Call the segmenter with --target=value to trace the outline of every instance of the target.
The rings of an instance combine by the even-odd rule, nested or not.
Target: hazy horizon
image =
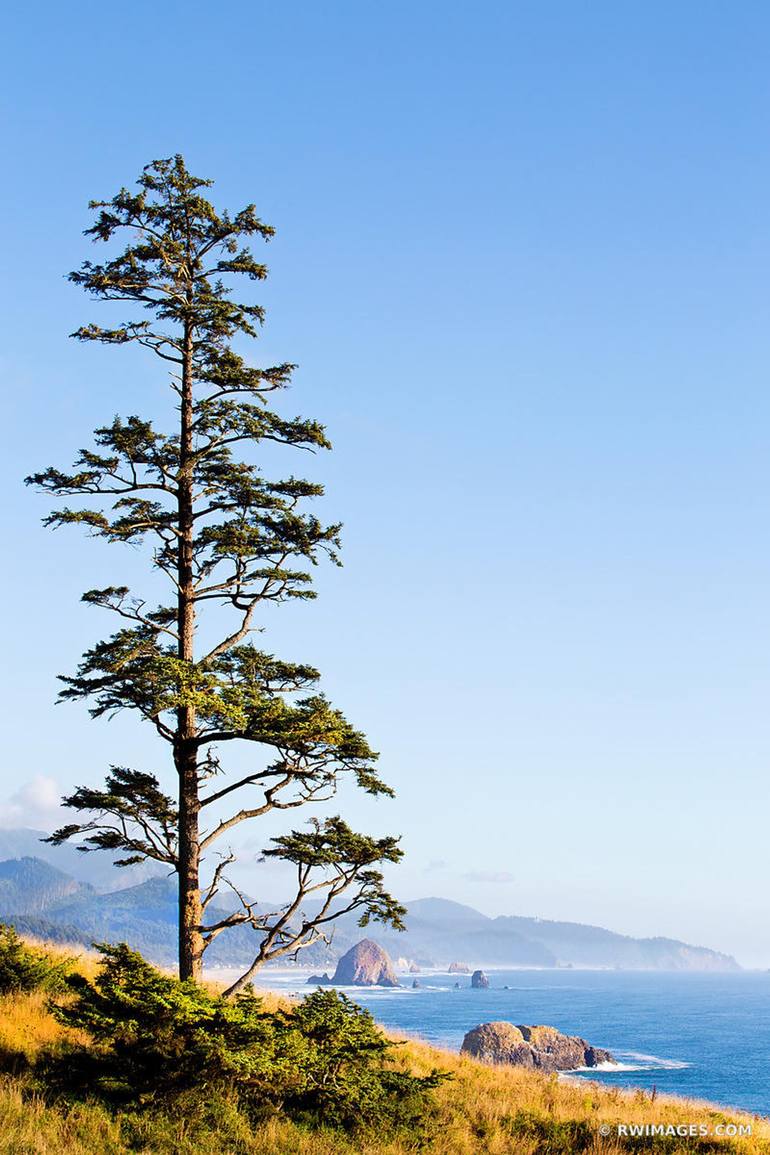
[[[687,945],[717,950],[713,943],[688,941],[680,934],[663,935],[654,931],[643,934],[568,916],[548,918],[537,911],[497,908],[490,902],[461,902],[450,894],[421,893],[406,897],[399,889],[398,871],[393,871],[391,881],[392,887],[408,910],[416,902],[445,902],[470,909],[491,919],[514,916],[541,921],[553,921],[598,926],[603,929],[634,938],[652,938],[665,937],[687,942]],[[111,868],[105,858],[100,868],[101,853],[95,852],[95,858],[90,857],[87,865],[104,872],[104,880],[115,884],[115,889],[139,885],[141,880],[126,872],[118,868]],[[247,891],[260,875],[262,864],[257,869],[241,859],[235,863],[233,878],[238,880]],[[3,831],[14,833],[51,834],[54,827],[40,828],[8,825],[9,812],[0,805],[0,839]],[[290,886],[284,892],[285,876],[276,879],[276,893],[266,893],[262,888],[261,897],[266,902],[280,902],[294,896]],[[54,862],[59,854],[66,853],[55,847],[41,847],[41,857]],[[384,933],[384,929],[378,922],[361,931],[362,937],[377,937],[378,928]],[[70,861],[58,862],[58,867],[66,874],[76,876],[78,872]],[[746,969],[765,969],[762,963],[746,964],[738,957],[737,962]],[[157,863],[152,864],[159,877],[171,874],[168,869]],[[36,857],[35,847],[24,853]],[[505,969],[505,964],[494,964],[494,969]],[[7,854],[1,853],[0,860],[7,859]],[[61,811],[62,820],[66,818],[66,811]],[[735,954],[723,949],[721,953]],[[493,966],[483,962],[479,965]],[[74,849],[75,844],[68,844]]]

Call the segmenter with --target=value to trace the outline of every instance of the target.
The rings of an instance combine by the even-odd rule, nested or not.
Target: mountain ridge
[[[453,900],[433,897],[409,902],[403,934],[374,923],[367,934],[392,957],[425,968],[445,969],[454,961],[486,967],[574,967],[649,970],[740,970],[732,956],[664,937],[638,939],[594,926],[511,915],[492,917]],[[12,921],[20,932],[63,942],[125,941],[159,964],[172,965],[176,952],[176,884],[172,877],[152,877],[117,890],[100,891],[42,860],[27,856],[0,862],[0,921]],[[209,966],[247,966],[256,954],[258,938],[253,928],[241,926],[218,938],[206,954]],[[320,942],[301,952],[300,961],[312,967],[333,964],[363,937],[354,914],[338,919],[330,945]],[[224,907],[208,912],[214,922],[228,913]]]

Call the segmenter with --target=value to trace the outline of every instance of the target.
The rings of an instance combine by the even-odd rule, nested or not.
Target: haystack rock
[[[474,989],[487,989],[489,986],[489,980],[485,973],[481,970],[477,970],[473,972],[471,979],[471,987]]]
[[[602,1063],[614,1061],[609,1051],[594,1047],[581,1038],[564,1035],[553,1027],[516,1025],[506,1022],[491,1022],[479,1025],[464,1036],[461,1052],[487,1063],[522,1066],[547,1072],[572,1070],[595,1067]]]
[[[448,974],[470,974],[470,969],[467,964],[454,961],[450,964],[448,970]]]
[[[364,986],[379,986],[396,987],[400,985],[389,956],[378,944],[367,938],[358,943],[340,958],[332,980],[332,984]]]

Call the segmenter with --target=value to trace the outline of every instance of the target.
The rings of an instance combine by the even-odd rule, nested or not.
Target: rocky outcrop
[[[450,974],[470,974],[470,968],[467,964],[454,961],[449,965],[448,972]]]
[[[378,944],[367,938],[358,943],[339,959],[331,984],[365,986],[377,986],[396,987],[400,985],[389,956]]]
[[[322,985],[327,985],[332,983],[327,971],[320,975],[312,975],[306,980],[306,984],[315,986]]]
[[[408,969],[410,974],[417,974],[421,973],[421,969],[413,960],[409,965]]]
[[[564,1035],[553,1027],[516,1025],[506,1022],[492,1022],[479,1025],[464,1036],[461,1052],[488,1063],[522,1066],[547,1072],[572,1070],[595,1067],[601,1063],[614,1061],[611,1052],[590,1045],[582,1038]]]
[[[481,970],[477,970],[473,972],[471,979],[471,987],[474,989],[487,989],[489,986],[489,980],[485,973]]]

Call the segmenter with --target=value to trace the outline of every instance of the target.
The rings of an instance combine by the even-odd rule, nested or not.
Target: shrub
[[[163,975],[127,946],[101,946],[102,964],[94,982],[75,974],[67,984],[75,997],[55,1007],[56,1017],[65,1025],[88,1032],[94,1046],[73,1048],[65,1055],[47,1059],[46,1076],[61,1088],[124,1103],[164,1105],[199,1091],[209,1101],[216,1095],[231,1095],[253,1118],[273,1113],[350,1130],[367,1126],[416,1127],[427,1112],[431,1090],[442,1077],[436,1074],[421,1079],[395,1069],[390,1060],[393,1044],[387,1040],[368,1013],[334,990],[313,992],[294,1010],[266,1012],[251,990],[227,1000],[195,984]]]
[[[284,1017],[289,1031],[298,1037],[295,1045],[301,1056],[299,1068],[300,1082],[290,1089],[287,1098],[287,1108],[294,1117],[308,1116],[333,1126],[351,1129],[357,1126],[386,1126],[413,1130],[426,1121],[430,1103],[430,1091],[447,1076],[434,1071],[430,1076],[419,1078],[395,1069],[389,1061],[396,1045],[384,1036],[369,1013],[335,990],[319,990],[305,998],[297,1008]]]
[[[207,1088],[234,1082],[249,1086],[269,1077],[274,1068],[281,1066],[276,1046],[276,1031],[272,1016],[262,1012],[259,1001],[249,992],[227,1001],[190,981],[181,982],[156,970],[137,953],[124,945],[99,947],[103,962],[94,983],[76,973],[67,984],[74,998],[52,1008],[58,1020],[69,1027],[86,1031],[96,1046],[73,1049],[58,1074],[75,1089],[82,1083],[104,1097],[124,1101],[151,1101],[196,1087]]]
[[[28,946],[18,936],[13,926],[0,924],[0,994],[25,993],[38,990],[54,992],[64,989],[67,982],[67,974],[72,960],[65,958],[58,959],[42,950]]]

